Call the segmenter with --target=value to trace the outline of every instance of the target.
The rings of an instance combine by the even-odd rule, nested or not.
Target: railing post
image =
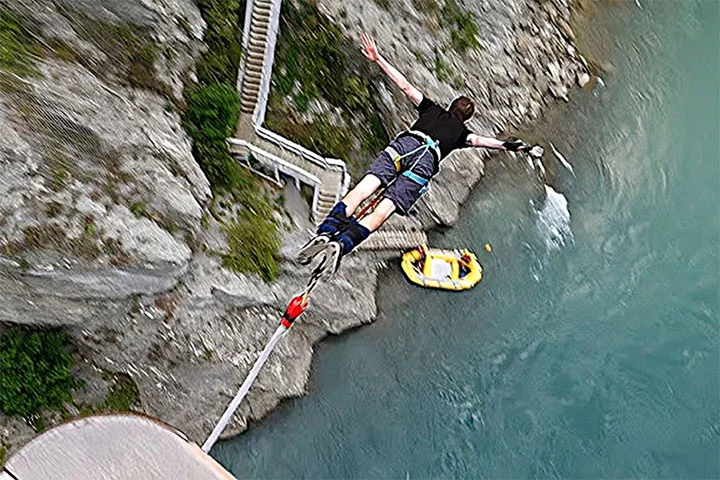
[[[318,221],[318,205],[319,201],[320,185],[316,185],[314,189],[313,199],[312,206],[312,211],[313,221],[317,223]]]

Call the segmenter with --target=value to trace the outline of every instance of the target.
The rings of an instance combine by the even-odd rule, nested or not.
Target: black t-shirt
[[[458,119],[454,117],[446,110],[438,105],[427,97],[423,97],[422,101],[417,107],[419,114],[418,120],[411,126],[411,130],[419,131],[438,141],[442,160],[454,150],[468,147],[467,143],[467,138],[471,131]]]

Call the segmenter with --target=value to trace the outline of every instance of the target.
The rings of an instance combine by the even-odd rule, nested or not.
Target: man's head
[[[459,120],[464,123],[471,119],[474,113],[475,109],[474,103],[468,97],[460,96],[452,101],[448,109],[449,113],[453,116]]]

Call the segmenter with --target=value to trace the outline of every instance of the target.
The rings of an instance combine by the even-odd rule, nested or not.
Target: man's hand
[[[529,148],[523,141],[514,137],[510,137],[504,141],[502,146],[507,150],[514,152],[523,151]]]
[[[372,37],[367,34],[363,32],[361,35],[361,49],[363,54],[371,61],[375,62],[379,61],[380,57],[375,41]]]

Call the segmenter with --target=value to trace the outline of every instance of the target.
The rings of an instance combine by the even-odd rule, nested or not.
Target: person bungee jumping
[[[524,151],[530,148],[522,141],[511,137],[504,141],[471,133],[466,124],[474,114],[475,104],[465,96],[456,97],[446,109],[429,99],[379,53],[374,39],[364,32],[361,36],[361,49],[367,59],[378,64],[391,80],[401,89],[417,108],[418,118],[409,129],[402,132],[381,152],[361,180],[331,211],[317,229],[317,236],[302,248],[298,257],[302,263],[307,263],[328,244],[334,242],[340,245],[333,271],[337,268],[340,256],[348,254],[378,228],[394,213],[405,215],[427,189],[429,181],[438,172],[440,162],[454,150],[471,147],[479,147],[515,151]],[[358,221],[353,215],[362,203],[381,188],[385,189],[381,199],[372,212]]]

